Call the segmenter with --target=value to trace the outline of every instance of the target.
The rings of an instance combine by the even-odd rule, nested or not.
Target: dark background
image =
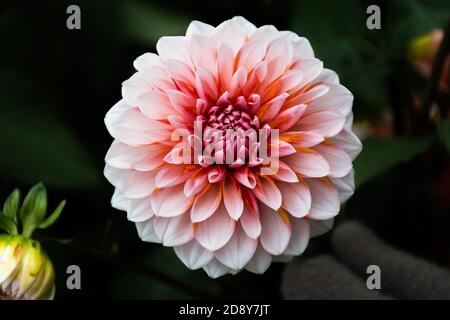
[[[411,104],[424,98],[429,85],[428,80],[420,77],[406,60],[406,46],[411,39],[434,28],[445,28],[450,8],[448,0],[354,1],[275,1],[271,0],[251,1],[74,1],[36,1],[30,2],[2,1],[0,14],[0,199],[4,199],[17,186],[25,193],[35,182],[42,181],[48,189],[50,209],[56,206],[61,199],[67,199],[67,205],[59,221],[52,228],[36,234],[54,263],[57,277],[57,299],[80,298],[182,298],[213,297],[280,298],[279,286],[284,264],[273,264],[265,275],[259,276],[245,272],[215,280],[209,279],[203,271],[190,271],[177,259],[172,249],[140,241],[133,223],[126,220],[126,214],[110,207],[113,188],[103,176],[104,157],[112,141],[104,125],[104,115],[121,97],[121,83],[133,74],[133,59],[146,52],[155,52],[156,39],[165,35],[183,35],[191,19],[216,25],[236,15],[242,15],[256,25],[273,24],[280,30],[291,30],[309,39],[318,57],[339,74],[341,82],[354,93],[355,130],[363,137],[364,151],[355,163],[358,188],[338,217],[337,224],[346,219],[357,219],[365,222],[390,243],[441,265],[450,266],[450,175],[449,154],[434,125],[412,121],[415,111]],[[82,290],[66,290],[66,267],[71,264],[80,265],[82,274]],[[366,9],[371,3],[381,6],[382,30],[368,30]],[[81,7],[81,30],[68,30],[66,9],[71,3]],[[328,235],[311,241],[304,257],[329,250]],[[448,91],[441,96],[448,111]]]

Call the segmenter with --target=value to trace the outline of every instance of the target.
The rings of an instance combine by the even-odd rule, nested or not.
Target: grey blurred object
[[[331,241],[335,256],[323,255],[311,258],[300,258],[287,266],[283,275],[282,290],[283,297],[287,299],[360,299],[369,300],[392,299],[450,299],[450,271],[390,246],[377,237],[374,233],[364,226],[355,222],[347,222],[337,227],[332,234]],[[368,290],[365,280],[370,276],[366,272],[368,265],[378,265],[381,270],[381,290]]]

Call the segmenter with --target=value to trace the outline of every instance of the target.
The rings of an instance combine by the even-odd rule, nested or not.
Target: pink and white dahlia
[[[340,209],[340,204],[352,195],[354,188],[352,161],[361,150],[361,143],[352,132],[352,94],[340,84],[337,74],[323,67],[322,62],[316,58],[308,40],[288,31],[279,31],[273,26],[256,27],[242,17],[236,17],[215,27],[196,21],[190,23],[185,36],[162,37],[156,45],[158,54],[145,53],[133,62],[137,72],[124,82],[122,88],[123,98],[106,114],[105,123],[114,140],[106,156],[105,176],[116,188],[111,202],[113,207],[127,212],[128,220],[135,221],[140,239],[171,247],[187,267],[193,269],[203,268],[212,278],[246,269],[255,273],[264,273],[273,261],[285,261],[304,252],[310,238],[328,231]]]

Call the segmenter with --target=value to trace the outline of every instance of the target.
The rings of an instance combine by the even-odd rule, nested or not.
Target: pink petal
[[[279,80],[279,90],[285,92],[293,92],[301,88],[306,82],[305,80],[304,82],[305,73],[304,75],[304,70],[289,70],[283,74]]]
[[[155,232],[161,241],[164,246],[169,246],[169,247],[182,245],[187,243],[192,240],[194,236],[193,231],[193,226],[187,214],[183,214],[176,217],[171,218],[155,217],[154,228]]]
[[[218,51],[217,63],[218,65],[218,71],[220,78],[221,85],[223,89],[228,89],[233,75],[234,63],[234,56],[231,48],[225,45],[221,45]]]
[[[228,243],[223,247],[214,253],[215,258],[220,262],[231,269],[238,270],[242,269],[250,260],[253,256],[256,250],[258,242],[257,240],[247,237],[245,233],[238,224],[232,236]]]
[[[155,178],[155,186],[158,188],[165,188],[175,186],[179,184],[184,183],[189,177],[192,173],[192,171],[187,169],[184,165],[167,165],[159,170]]]
[[[301,70],[303,74],[303,78],[298,82],[297,86],[290,88],[294,91],[298,90],[312,82],[315,78],[319,76],[323,68],[323,64],[320,60],[313,58],[301,58],[296,60],[292,67],[295,70]]]
[[[322,135],[316,132],[312,131],[287,131],[289,132],[284,132],[280,134],[279,138],[290,143],[292,145],[297,148],[309,148],[318,144],[325,140]]]
[[[265,60],[268,64],[269,76],[268,81],[270,82],[275,79],[283,73],[292,60],[293,54],[293,49],[292,44],[288,38],[284,36],[281,36],[272,41],[269,45],[267,51],[266,55]]]
[[[128,105],[122,100],[121,100],[109,110],[105,117],[105,124],[110,134],[119,141],[129,145],[135,146],[140,145],[149,144],[167,139],[170,135],[170,126],[166,124],[145,117],[139,110]]]
[[[316,131],[320,133],[325,137],[330,137],[334,136],[340,132],[344,126],[345,118],[344,116],[338,113],[331,111],[323,111],[306,115],[290,130],[295,131]]]
[[[351,110],[353,101],[353,96],[351,92],[343,86],[339,84],[328,84],[329,90],[327,94],[320,97],[314,100],[309,104],[309,108],[306,114],[310,114],[315,113],[322,111],[332,111],[340,114],[344,116],[347,116]]]
[[[284,213],[275,211],[270,208],[266,206],[262,206],[260,212],[261,221],[262,225],[262,229],[260,237],[261,244],[266,251],[273,255],[278,255],[282,254],[287,247],[289,243],[291,235],[291,228],[288,216]]]
[[[239,186],[231,179],[227,179],[224,184],[223,191],[224,204],[230,216],[234,220],[238,220],[242,214],[244,205]]]
[[[189,198],[184,195],[183,189],[183,185],[181,184],[176,186],[157,190],[151,195],[151,205],[153,210],[157,216],[166,217],[172,217],[177,216],[187,211],[192,204],[193,198]]]
[[[261,176],[257,180],[256,187],[252,191],[255,196],[262,202],[274,210],[278,210],[281,206],[282,198],[281,194],[275,183],[268,177]]]
[[[167,119],[168,116],[174,114],[175,112],[174,108],[172,107],[167,94],[162,92],[158,90],[153,90],[145,93],[141,95],[137,98],[139,105],[138,105],[144,115],[151,119],[158,120],[162,120]]]
[[[256,114],[260,119],[260,121],[264,123],[270,121],[276,117],[281,109],[281,108],[286,100],[289,96],[290,95],[285,92],[284,92],[269,101],[259,108]]]
[[[215,251],[219,249],[225,245],[230,239],[234,231],[235,227],[235,221],[231,219],[223,205],[220,205],[218,209],[210,218],[195,225],[194,233],[195,237],[199,243],[201,245],[206,249],[211,251]]]
[[[206,172],[202,170],[188,178],[184,186],[184,192],[187,197],[198,194],[206,188],[208,184],[208,177]]]
[[[252,171],[250,170],[246,167],[238,168],[235,172],[235,177],[240,183],[248,188],[253,189],[256,185],[256,179]]]
[[[210,71],[203,68],[198,68],[196,76],[196,87],[199,98],[204,99],[208,101],[215,102],[218,97],[218,88],[215,77]]]
[[[172,59],[167,61],[166,65],[169,75],[176,81],[180,81],[186,84],[188,84],[194,86],[195,84],[195,75],[191,67],[187,64],[181,61],[177,60],[172,60]]]
[[[196,240],[193,240],[181,246],[175,246],[174,249],[175,252],[178,257],[189,269],[194,270],[201,268],[207,264],[212,260],[214,256],[212,252],[203,248],[203,247],[198,244]]]
[[[294,183],[298,182],[299,180],[295,172],[285,163],[279,160],[278,163],[278,172],[271,176],[274,179],[285,182]]]
[[[308,186],[305,182],[301,181],[297,183],[285,183],[281,182],[277,184],[283,196],[282,207],[288,211],[292,216],[299,218],[306,216],[309,212],[311,208],[311,195]]]
[[[323,177],[328,175],[330,171],[329,165],[323,156],[316,151],[309,149],[299,149],[299,152],[297,153],[283,158],[284,162],[292,169],[296,172],[304,176],[311,177]]]
[[[160,147],[155,145],[141,146],[133,147],[115,140],[112,144],[106,155],[105,160],[107,164],[113,167],[123,169],[130,169],[134,168],[134,164],[140,159],[147,156],[153,152],[157,151]]]
[[[236,58],[238,66],[243,66],[245,69],[250,70],[254,68],[258,62],[262,61],[266,53],[266,42],[260,39],[255,39],[244,44],[238,53]]]
[[[310,189],[312,200],[312,204],[310,212],[308,215],[308,219],[323,220],[332,218],[338,214],[340,209],[340,205],[338,193],[335,186],[327,179],[305,179]]]
[[[194,114],[193,114],[195,109],[196,101],[193,97],[186,94],[177,90],[168,90],[167,93],[170,103],[180,116],[194,120]]]
[[[242,214],[239,220],[242,228],[249,238],[256,239],[258,238],[261,232],[261,223],[259,217],[259,213],[254,211],[250,207],[246,206],[245,206]]]
[[[203,68],[210,71],[213,74],[217,74],[217,66],[216,59],[217,53],[212,40],[205,36],[197,34],[191,36],[190,41],[190,52],[193,63],[196,68]]]
[[[277,128],[281,132],[283,132],[288,130],[298,122],[307,108],[307,106],[305,105],[299,105],[292,107],[283,111],[273,120],[269,123],[272,128]]]
[[[191,214],[190,214],[192,222],[200,222],[205,220],[215,213],[219,206],[222,198],[222,193],[220,184],[210,184],[204,192],[196,197],[191,210]]]
[[[126,197],[134,199],[143,198],[148,196],[152,194],[155,189],[155,180],[156,172],[152,171],[148,172],[129,171],[125,176],[119,188],[123,193]]]

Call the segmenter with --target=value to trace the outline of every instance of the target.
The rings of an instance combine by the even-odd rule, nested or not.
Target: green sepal
[[[15,224],[16,226],[17,224],[18,218],[18,214],[21,203],[21,196],[20,191],[19,189],[15,189],[9,196],[6,200],[3,206],[3,214],[7,217],[12,219]]]
[[[66,203],[66,200],[63,200],[57,207],[45,220],[41,222],[37,228],[41,229],[45,229],[49,227],[54,224],[59,217],[63,210]]]
[[[24,200],[20,213],[22,223],[23,227],[22,234],[26,237],[30,238],[35,228],[39,226],[45,216],[47,208],[47,193],[43,183],[39,183],[31,188]]]
[[[6,215],[2,212],[0,210],[0,229],[4,230],[5,231],[10,235],[17,235],[18,233],[17,227],[15,221],[14,223],[13,219]]]

